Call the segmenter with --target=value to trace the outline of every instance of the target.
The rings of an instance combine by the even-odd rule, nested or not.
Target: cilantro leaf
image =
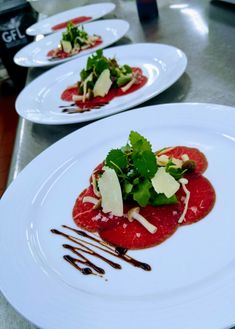
[[[110,151],[107,156],[105,162],[108,167],[112,168],[116,171],[120,172],[122,169],[126,168],[128,163],[126,155],[119,149],[114,149]],[[119,167],[119,171],[118,169]]]
[[[151,197],[150,190],[152,186],[151,182],[149,180],[145,179],[143,182],[139,183],[136,189],[133,193],[133,199],[142,207],[144,207],[149,203],[150,195]]]
[[[152,178],[155,174],[157,170],[157,167],[156,158],[153,152],[151,151],[146,150],[140,155],[133,155],[133,163],[136,168],[140,174],[141,175],[144,177],[148,178]]]

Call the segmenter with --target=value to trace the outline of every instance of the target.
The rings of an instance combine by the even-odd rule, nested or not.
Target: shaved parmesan
[[[155,175],[151,180],[153,186],[155,191],[158,193],[164,193],[168,199],[169,198],[172,197],[178,190],[180,188],[180,184],[176,181],[174,177],[173,177],[168,173],[166,172],[164,167],[160,167],[157,171]]]
[[[93,197],[89,196],[85,196],[83,199],[83,203],[89,202],[87,203],[93,203],[94,205],[93,209],[99,209],[101,205],[101,200],[99,199],[97,199]]]
[[[93,197],[89,196],[85,196],[83,199],[83,203],[87,203],[85,202],[96,204],[99,200]]]
[[[103,97],[108,93],[110,88],[111,88],[112,82],[110,78],[110,73],[109,69],[105,69],[101,74],[97,80],[94,86],[93,93],[94,93],[94,97],[100,96]]]
[[[111,212],[113,215],[118,216],[122,216],[123,214],[123,202],[121,188],[117,175],[114,169],[112,169],[108,167],[103,167],[104,172],[100,178],[99,177],[98,184],[99,189],[102,199],[102,203],[101,203],[104,214],[105,213]]]

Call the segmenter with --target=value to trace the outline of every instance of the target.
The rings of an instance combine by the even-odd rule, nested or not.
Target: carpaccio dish
[[[91,249],[96,242],[96,247],[133,265],[147,271],[151,270],[151,266],[130,257],[127,253],[128,249],[142,249],[156,246],[170,237],[180,226],[194,223],[204,218],[213,208],[216,196],[213,186],[203,174],[207,168],[208,164],[205,155],[196,148],[181,146],[168,147],[154,153],[149,142],[137,132],[131,131],[128,143],[122,148],[111,150],[104,161],[98,165],[91,174],[89,186],[77,197],[72,213],[75,224],[81,229],[76,229],[66,226],[62,226],[76,233],[75,237],[54,229],[52,233],[62,235],[80,246],[63,245],[80,258],[75,258],[69,255],[64,256],[65,260],[85,274],[104,275],[104,270],[89,261],[82,252],[96,256],[115,268],[121,268],[120,264],[115,263]],[[78,263],[86,264],[85,268],[80,267]],[[85,241],[80,237],[86,237],[90,242]]]
[[[113,98],[122,96],[133,92],[139,89],[145,85],[147,81],[147,77],[143,75],[141,68],[135,67],[131,67],[126,64],[120,66],[115,58],[110,59],[104,56],[102,49],[96,51],[96,53],[90,56],[87,61],[86,66],[80,73],[80,81],[64,90],[61,96],[61,100],[69,102],[74,102],[68,106],[63,106],[63,113],[79,113],[102,107],[110,102]]]
[[[76,25],[86,22],[90,21],[93,18],[89,16],[80,16],[75,18],[68,20],[70,21],[67,21],[57,24],[51,27],[53,28],[50,28],[54,31],[55,31],[66,28],[66,27],[70,22],[75,25]]]
[[[80,53],[85,50],[96,47],[102,43],[102,38],[96,34],[91,36],[85,31],[83,26],[76,26],[70,21],[67,25],[66,31],[62,33],[62,37],[58,47],[49,51],[47,55],[51,60],[58,59],[62,59],[70,57]]]

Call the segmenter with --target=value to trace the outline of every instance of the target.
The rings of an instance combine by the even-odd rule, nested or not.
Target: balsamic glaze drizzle
[[[90,107],[85,107],[87,106],[81,107],[77,106],[76,103],[73,103],[69,105],[63,106],[64,105],[58,107],[61,108],[62,108],[62,113],[72,114],[77,113],[81,113],[90,111],[94,109],[98,109],[105,105],[106,105],[110,102],[104,102],[102,104]]]
[[[82,273],[82,274],[87,275],[93,274],[94,275],[101,275],[106,274],[104,270],[96,265],[84,256],[83,253],[88,254],[96,257],[102,260],[113,268],[118,269],[122,268],[120,264],[116,263],[105,257],[89,247],[88,246],[94,247],[111,255],[121,259],[134,266],[142,269],[146,271],[151,271],[151,266],[145,263],[139,261],[131,257],[127,253],[127,249],[120,247],[113,247],[104,241],[93,236],[81,230],[78,230],[65,225],[62,225],[63,228],[70,230],[74,232],[78,235],[82,237],[86,238],[96,243],[89,242],[85,240],[62,232],[56,229],[51,229],[51,233],[63,236],[78,245],[79,247],[67,244],[63,244],[64,248],[69,250],[80,258],[75,258],[69,255],[64,255],[63,258],[70,264]],[[82,264],[88,267],[81,267],[77,264]]]

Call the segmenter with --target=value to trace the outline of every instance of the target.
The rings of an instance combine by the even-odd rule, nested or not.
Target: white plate
[[[125,35],[129,28],[129,23],[123,20],[114,19],[112,20],[103,20],[90,23],[86,24],[84,28],[86,32],[90,35],[98,35],[102,37],[103,42],[95,47],[85,50],[78,54],[64,59],[56,59],[50,60],[47,55],[50,50],[57,48],[61,40],[62,32],[60,31],[56,33],[50,35],[44,38],[39,41],[31,43],[23,48],[14,56],[14,60],[17,65],[28,67],[32,67],[49,66],[62,63],[79,57],[87,55],[97,50],[97,49],[104,48],[115,42],[121,38]]]
[[[54,33],[58,31],[52,30],[52,27],[60,23],[62,23],[81,16],[87,16],[93,18],[89,22],[104,16],[109,13],[115,9],[115,4],[106,2],[108,3],[93,4],[75,8],[70,10],[65,11],[49,17],[38,22],[27,28],[26,32],[28,35],[35,36],[39,34],[47,34]],[[81,24],[85,24],[89,21],[87,21]]]
[[[70,328],[97,329],[143,328],[156,329],[156,322],[158,328],[171,329],[223,329],[235,322],[235,253],[234,189],[235,181],[233,164],[235,160],[235,108],[218,105],[178,103],[148,107],[119,114],[88,125],[67,136],[43,152],[22,171],[3,196],[0,205],[1,220],[0,225],[0,288],[11,304],[24,316],[41,328],[48,329],[66,329]],[[184,145],[196,147],[206,154],[209,166],[204,175],[211,181],[216,191],[217,199],[214,208],[207,217],[195,224],[182,227],[171,237],[160,245],[153,248],[129,252],[133,257],[151,264],[153,271],[147,272],[121,262],[124,268],[120,271],[104,266],[108,281],[92,276],[84,276],[62,259],[64,251],[61,245],[67,241],[50,233],[50,228],[60,228],[61,224],[74,225],[70,214],[77,195],[87,186],[91,171],[106,155],[111,148],[116,148],[125,144],[130,130],[138,131],[150,140],[154,150],[168,145]]]
[[[69,86],[77,82],[80,78],[80,71],[86,66],[87,56],[84,56],[76,60],[73,60],[54,68],[40,76],[25,88],[18,97],[16,103],[16,111],[23,117],[34,122],[44,124],[67,124],[88,121],[96,119],[116,113],[135,106],[157,95],[166,89],[176,81],[183,73],[187,64],[187,60],[185,54],[180,50],[171,46],[160,44],[130,44],[132,45],[118,46],[104,50],[104,55],[110,57],[115,57],[120,64],[127,64],[140,67],[148,78],[148,82],[140,89],[124,96],[114,98],[111,102],[99,109],[94,109],[88,112],[72,114],[62,113],[61,106],[66,106],[71,103],[60,100],[60,97],[63,91]]]

